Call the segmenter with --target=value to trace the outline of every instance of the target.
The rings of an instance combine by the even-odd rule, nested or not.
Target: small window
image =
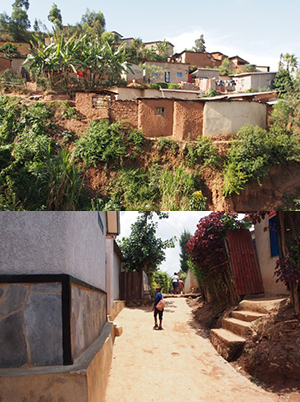
[[[157,115],[164,116],[165,110],[165,108],[163,107],[159,107],[155,108],[155,115]]]
[[[96,109],[108,108],[107,107],[109,106],[109,102],[108,98],[104,97],[99,97],[93,97],[92,100],[92,107]]]
[[[177,72],[177,77],[182,78],[182,72]]]
[[[158,73],[153,73],[154,78],[155,77],[158,77]]]

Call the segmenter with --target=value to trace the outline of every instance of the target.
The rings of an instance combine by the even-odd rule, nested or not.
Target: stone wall
[[[41,276],[20,276],[16,277],[0,276],[0,368],[11,368],[71,364],[99,338],[107,321],[106,293],[66,275],[44,275],[44,282]]]
[[[105,293],[90,289],[74,284],[72,284],[71,291],[72,296],[72,301],[71,305],[72,313],[71,321],[72,337],[71,343],[73,351],[74,360],[91,345],[100,335],[107,320],[106,311],[106,297]]]
[[[34,283],[30,284],[22,283],[0,283],[0,367],[6,368],[11,367],[50,365],[59,365],[63,364],[62,333],[62,303],[61,299],[62,287],[60,283]]]

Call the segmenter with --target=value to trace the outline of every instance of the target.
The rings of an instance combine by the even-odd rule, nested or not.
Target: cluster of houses
[[[167,61],[144,61],[142,65],[133,65],[125,62],[122,79],[126,81],[128,85],[134,86],[159,83],[170,83],[180,85],[181,89],[200,92],[200,94],[204,94],[213,89],[220,93],[243,92],[250,90],[257,91],[261,88],[268,88],[272,89],[272,82],[276,74],[275,72],[270,72],[270,68],[266,66],[251,65],[254,72],[243,72],[243,67],[251,63],[238,56],[229,57],[221,52],[197,52],[185,50],[180,53],[174,53],[174,45],[169,42],[156,41],[144,43],[145,48],[154,49],[157,53],[161,52],[158,45],[165,44],[165,51],[167,54]],[[9,69],[14,73],[21,75],[23,71],[23,63],[30,47],[30,43],[13,43],[16,45],[19,55],[10,59],[0,54],[0,72]],[[135,42],[135,38],[123,38],[118,32],[113,32],[117,45],[124,43],[127,48]],[[227,76],[221,76],[218,69],[226,58],[229,63],[229,70],[234,73]],[[0,48],[6,43],[0,42]]]
[[[115,318],[127,299],[149,298],[145,274],[134,277],[124,275],[122,255],[115,239],[120,232],[120,213],[116,211],[101,212],[0,212],[0,351],[0,400],[11,401],[12,390],[16,401],[27,400],[33,402],[44,400],[56,400],[88,402],[105,400],[105,390],[108,380],[114,340],[122,331],[116,324]],[[247,277],[239,271],[234,274],[236,282],[245,286],[238,294],[264,292],[267,296],[287,293],[282,283],[276,283],[273,274],[278,256],[277,235],[275,231],[264,229],[276,221],[276,213],[272,213],[254,228],[259,269],[250,275],[252,265],[247,265]],[[261,277],[259,290],[252,290],[252,277]],[[245,254],[236,253],[238,264],[245,265]],[[231,246],[237,251],[235,239]],[[188,279],[190,287],[192,282]]]

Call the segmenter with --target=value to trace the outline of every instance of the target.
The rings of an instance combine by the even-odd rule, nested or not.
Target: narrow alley
[[[250,381],[234,369],[231,365],[218,355],[205,334],[193,325],[191,311],[185,298],[166,298],[166,307],[164,312],[163,331],[153,330],[153,314],[150,307],[136,308],[125,308],[116,319],[116,323],[124,329],[121,337],[116,338],[113,359],[106,396],[106,402],[149,402],[153,401],[170,402],[184,401],[189,402],[241,402],[247,400],[253,402],[276,402],[285,400],[275,394],[267,392]]]

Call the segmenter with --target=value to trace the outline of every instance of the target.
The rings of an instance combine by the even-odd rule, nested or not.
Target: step
[[[219,329],[212,329],[210,332],[210,340],[212,344],[216,350],[224,359],[228,361],[232,361],[238,358],[242,351],[246,340],[244,338],[234,334],[226,329],[221,328]]]
[[[251,326],[251,322],[248,322],[244,321],[234,318],[224,318],[222,321],[222,327],[227,330],[232,332],[237,335],[245,338],[250,335],[251,335],[252,331]]]
[[[274,309],[278,309],[284,305],[286,303],[287,299],[286,297],[282,298],[275,298],[269,297],[271,298],[261,298],[245,299],[239,303],[238,308],[240,310],[252,311],[262,313],[267,313]]]
[[[232,311],[231,314],[232,318],[235,318],[244,321],[248,322],[252,322],[261,317],[265,316],[265,314],[251,311],[246,311],[234,310],[236,311]]]

